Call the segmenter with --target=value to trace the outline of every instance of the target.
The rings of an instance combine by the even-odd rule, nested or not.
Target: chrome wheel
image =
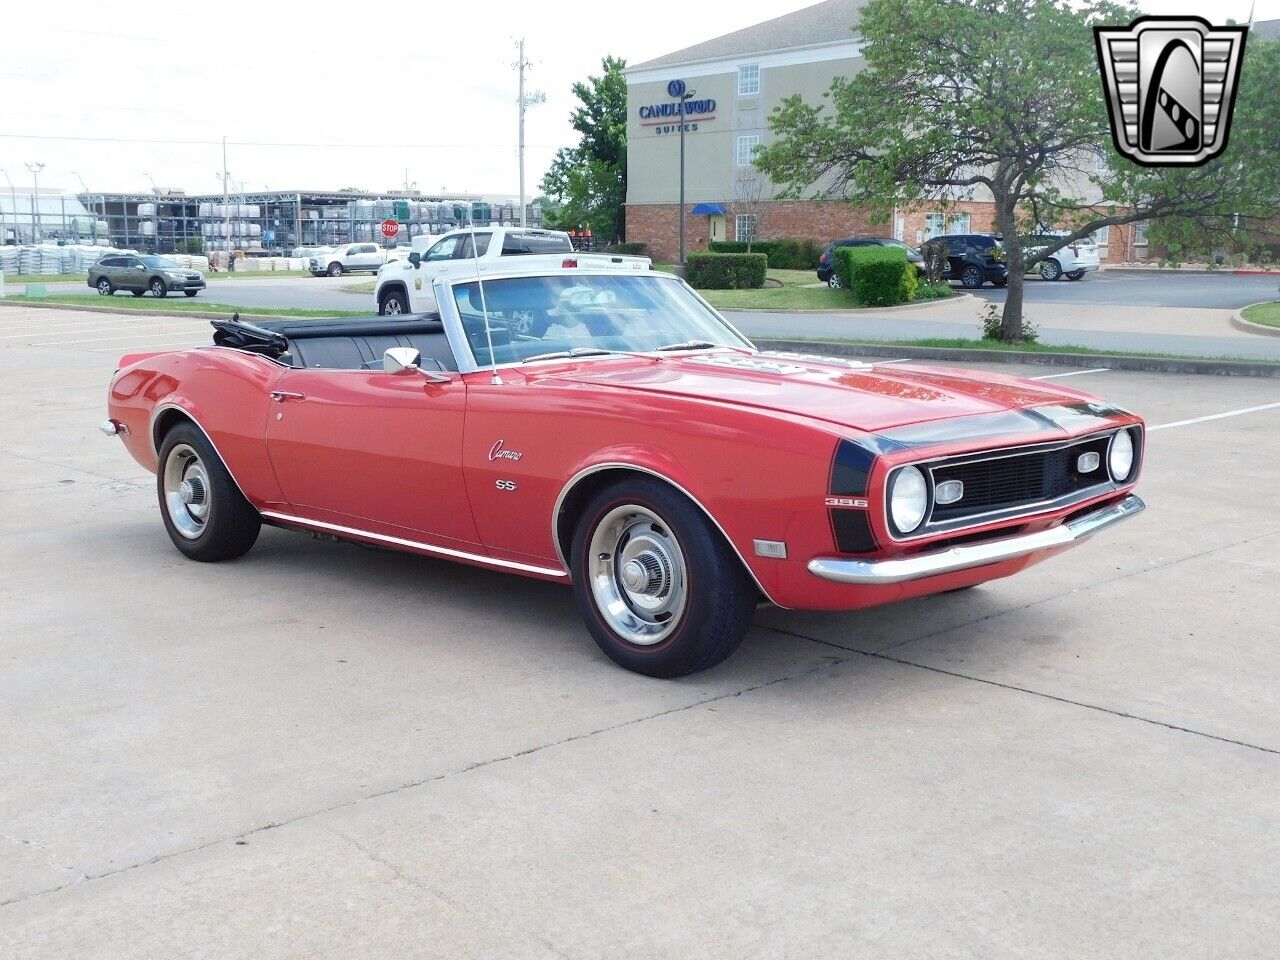
[[[97,290],[100,295],[109,296],[112,292],[112,286],[109,280],[105,278],[101,278],[97,283]]]
[[[1040,274],[1045,281],[1056,281],[1061,277],[1062,273],[1061,267],[1057,260],[1051,259],[1042,262],[1040,266]]]
[[[664,640],[679,623],[687,601],[687,574],[684,554],[672,530],[661,518],[646,508],[632,503],[612,509],[599,523],[592,534],[588,555],[590,587],[597,608],[610,629],[627,642],[641,646],[651,646]]]
[[[841,289],[843,286],[842,282],[838,274],[832,272],[827,281],[828,287],[834,289]]]
[[[383,311],[383,315],[400,315],[404,312],[398,295],[393,294],[384,300]]]
[[[211,508],[211,485],[207,470],[198,453],[189,445],[182,443],[173,447],[165,463],[163,475],[163,486],[166,509],[173,526],[183,538],[194,540],[202,535],[210,518]]]

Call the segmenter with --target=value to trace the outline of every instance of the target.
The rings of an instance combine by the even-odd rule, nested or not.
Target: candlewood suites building
[[[754,149],[769,142],[768,115],[786,98],[798,93],[809,103],[820,104],[834,77],[853,75],[865,67],[857,25],[864,0],[830,0],[627,68],[628,102],[628,186],[626,216],[626,240],[646,243],[654,259],[670,263],[678,258],[679,154],[678,96],[687,94],[685,141],[685,225],[687,250],[704,249],[711,240],[743,239],[754,230],[756,238],[789,237],[822,243],[855,234],[894,237],[916,245],[933,236],[948,233],[995,232],[993,204],[977,196],[947,209],[897,209],[889,222],[872,225],[870,211],[848,203],[815,199],[771,200],[777,189],[751,166]],[[1144,228],[1125,225],[1099,231],[1100,257],[1106,262],[1140,260],[1148,255]]]

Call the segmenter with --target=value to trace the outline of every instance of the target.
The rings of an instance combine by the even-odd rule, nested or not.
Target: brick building
[[[769,140],[768,114],[787,97],[799,93],[809,102],[818,103],[834,77],[851,75],[865,67],[856,25],[865,0],[828,0],[798,11],[628,68],[628,165],[627,240],[647,243],[655,259],[672,262],[678,258],[680,140],[679,99],[687,96],[684,124],[686,250],[704,249],[710,240],[787,237],[825,242],[847,235],[891,236],[915,245],[940,234],[993,231],[993,205],[979,198],[948,209],[895,210],[888,223],[872,224],[870,211],[847,203],[817,200],[773,201],[775,189],[751,164],[754,149]],[[1145,229],[1126,226],[1099,231],[1100,253],[1104,261],[1137,261],[1147,257]]]

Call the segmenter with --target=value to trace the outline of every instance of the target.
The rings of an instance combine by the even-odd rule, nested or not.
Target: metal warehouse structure
[[[50,243],[97,242],[154,253],[205,252],[233,249],[250,253],[286,253],[295,247],[365,241],[392,246],[423,234],[440,233],[473,220],[476,226],[519,223],[519,203],[508,198],[467,194],[367,193],[344,191],[274,191],[234,193],[224,202],[222,194],[190,195],[178,192],[124,193],[65,193],[42,190],[34,206],[31,191],[12,190],[0,200],[0,243]],[[395,240],[385,240],[380,225],[391,218],[401,225]],[[541,209],[531,203],[526,210],[530,226],[540,224]]]

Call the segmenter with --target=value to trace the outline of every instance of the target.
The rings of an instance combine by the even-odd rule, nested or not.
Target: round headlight
[[[901,533],[909,533],[917,529],[923,521],[928,507],[928,490],[925,478],[919,469],[910,466],[902,468],[895,473],[890,483],[889,494],[889,511],[894,527]]]
[[[1133,469],[1135,449],[1132,436],[1130,430],[1120,430],[1114,436],[1111,442],[1108,453],[1108,467],[1113,480],[1122,482],[1128,479]]]

